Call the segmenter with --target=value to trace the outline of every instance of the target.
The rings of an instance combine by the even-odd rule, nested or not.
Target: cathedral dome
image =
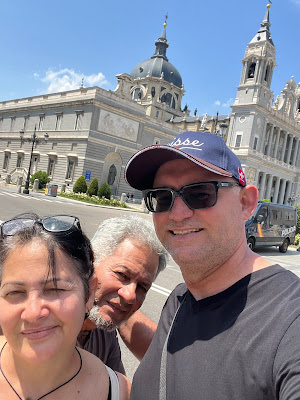
[[[166,81],[173,84],[181,89],[182,83],[182,79],[180,74],[176,68],[170,63],[163,58],[155,57],[156,58],[151,58],[140,63],[134,67],[130,74],[133,79],[139,78],[143,78],[147,76],[160,78],[161,77]]]
[[[166,56],[166,50],[169,46],[167,42],[166,35],[166,23],[164,23],[164,28],[160,38],[155,42],[156,49],[155,53],[151,58],[140,63],[134,67],[130,74],[133,79],[149,77],[154,77],[161,78],[168,82],[171,83],[180,88],[182,87],[182,79],[180,74],[176,68],[169,62]]]

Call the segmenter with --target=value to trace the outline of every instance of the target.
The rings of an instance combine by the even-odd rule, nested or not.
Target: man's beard
[[[104,319],[100,314],[100,307],[96,304],[94,304],[89,313],[89,320],[93,322],[97,327],[103,330],[110,332],[115,330],[120,324],[115,324],[111,321],[109,322]]]

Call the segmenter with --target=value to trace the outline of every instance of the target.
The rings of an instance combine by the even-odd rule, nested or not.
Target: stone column
[[[255,178],[254,182],[254,186],[258,187],[259,173],[261,172],[258,170],[256,170]]]
[[[272,175],[268,175],[268,181],[266,191],[265,198],[270,200],[271,194],[272,185],[273,181],[273,177]]]
[[[272,125],[270,131],[268,141],[266,153],[267,156],[270,156],[271,149],[272,143],[273,134],[274,130],[274,125]]]
[[[280,128],[277,128],[276,140],[275,142],[274,153],[273,158],[277,159],[278,148],[280,136]]]
[[[292,158],[292,164],[293,166],[296,165],[297,156],[299,147],[299,139],[296,139],[295,137],[296,143],[294,151]]]
[[[292,149],[294,138],[294,136],[290,135],[290,139],[289,143],[287,156],[286,163],[287,164],[291,163],[290,162],[291,155]]]
[[[286,147],[288,134],[286,133],[288,132],[284,132],[285,136],[284,135],[284,140],[282,148],[282,152],[281,156],[280,161],[283,161],[284,159]]]
[[[275,185],[273,197],[272,201],[275,203],[277,203],[278,199],[279,188],[280,184],[280,179],[278,176],[276,179],[276,183]]]
[[[262,172],[262,175],[260,183],[259,192],[259,200],[262,200],[264,195],[265,189],[266,177],[266,173],[264,172]]]
[[[288,181],[287,183],[287,187],[284,200],[284,204],[289,204],[289,198],[291,194],[292,185],[292,181]]]
[[[287,180],[283,179],[282,178],[280,187],[278,203],[283,204],[285,193],[286,181]]]
[[[261,138],[261,141],[259,151],[264,154],[264,146],[265,138],[268,126],[268,123],[266,123],[264,129],[263,134]]]

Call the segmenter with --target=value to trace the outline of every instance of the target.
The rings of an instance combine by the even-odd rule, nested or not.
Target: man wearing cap
[[[206,400],[251,400],[300,399],[300,281],[297,276],[277,265],[272,265],[249,249],[246,241],[244,223],[255,210],[259,193],[255,186],[246,184],[245,176],[238,158],[226,145],[221,137],[205,132],[184,132],[176,137],[169,145],[159,145],[147,147],[133,156],[127,165],[126,174],[127,182],[134,188],[143,190],[146,205],[151,212],[158,237],[180,268],[185,282],[177,286],[169,297],[162,312],[156,333],[133,379],[131,400],[201,399]]]

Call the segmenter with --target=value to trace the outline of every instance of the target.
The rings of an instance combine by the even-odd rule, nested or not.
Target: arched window
[[[165,104],[172,108],[175,109],[176,105],[175,99],[171,93],[163,93],[163,94],[160,99],[161,103],[167,103]]]
[[[264,80],[267,82],[268,82],[270,70],[270,66],[268,65],[266,69]]]
[[[139,87],[135,88],[132,92],[132,100],[138,100],[142,98],[143,96],[143,92],[141,88]]]
[[[255,68],[256,68],[256,64],[255,62],[251,64],[248,71],[248,78],[247,76],[248,80],[250,78],[254,78]]]

